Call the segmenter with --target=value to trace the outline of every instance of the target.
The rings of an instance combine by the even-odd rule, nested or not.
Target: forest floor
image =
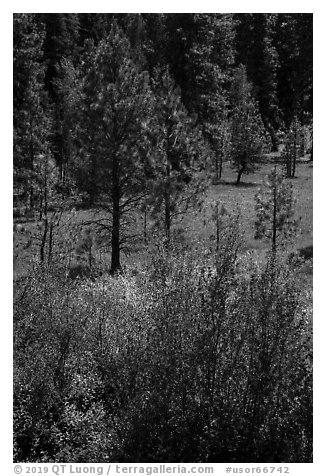
[[[254,173],[243,177],[240,185],[235,185],[236,173],[229,167],[225,165],[221,180],[208,186],[204,198],[201,212],[192,212],[183,217],[175,227],[181,232],[180,237],[188,243],[206,243],[214,232],[214,226],[212,218],[212,208],[217,201],[221,204],[230,212],[240,212],[240,227],[243,233],[242,252],[250,250],[259,255],[264,254],[269,247],[269,243],[263,240],[255,240],[254,236],[255,230],[254,224],[256,219],[255,204],[255,194],[263,184],[266,176],[273,166],[272,160],[264,165]],[[297,233],[293,241],[286,246],[286,252],[292,252],[312,245],[313,241],[313,164],[303,159],[297,165],[296,178],[286,179],[292,183],[296,202],[296,214],[300,221]],[[17,218],[14,223],[14,279],[27,274],[33,263],[38,259],[37,255],[41,240],[40,222],[30,221],[20,224]],[[56,239],[60,239],[61,243],[66,243],[72,238],[68,236],[72,224],[82,224],[92,221],[96,212],[90,209],[82,210],[61,217],[61,224],[56,231]],[[133,226],[135,232],[140,234],[140,239],[136,240],[133,246],[133,252],[121,257],[124,265],[137,266],[143,261],[145,252],[142,236],[144,218],[140,216],[135,221]],[[107,264],[103,268],[108,268],[110,255],[107,251],[95,255]]]

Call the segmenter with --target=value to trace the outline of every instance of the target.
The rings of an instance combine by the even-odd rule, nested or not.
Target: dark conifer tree
[[[41,199],[40,190],[42,189],[44,171],[49,160],[51,160],[50,142],[52,131],[52,110],[44,87],[45,69],[42,48],[45,36],[44,28],[35,21],[35,14],[14,14],[14,91],[13,104],[14,142],[13,146],[14,154],[14,180],[15,194],[19,195],[30,208],[34,209]]]
[[[181,101],[180,90],[176,86],[167,69],[156,71],[154,82],[155,104],[155,119],[151,131],[155,146],[154,150],[155,158],[152,169],[152,178],[149,189],[148,203],[155,218],[164,223],[164,229],[168,243],[170,240],[173,221],[178,215],[182,215],[195,206],[199,204],[201,197],[200,193],[203,189],[203,184],[198,173],[203,164],[205,152],[200,132],[191,119]]]
[[[261,162],[264,150],[269,144],[269,137],[266,132],[263,122],[260,115],[258,106],[252,94],[251,84],[248,82],[245,68],[242,64],[236,71],[230,93],[230,99],[232,111],[231,115],[230,146],[230,153],[232,164],[237,173],[237,178],[236,183],[239,184],[243,174],[248,174],[254,171]]]
[[[146,157],[146,132],[152,105],[152,97],[147,73],[139,71],[132,60],[130,43],[116,23],[113,25],[108,38],[99,43],[92,66],[84,79],[80,119],[79,144],[82,161],[80,166],[84,171],[84,183],[80,182],[81,187],[88,189],[94,200],[101,196],[102,203],[106,203],[110,217],[111,245],[111,272],[114,273],[121,268],[120,255],[123,239],[121,231],[123,217],[138,204],[144,193],[144,171],[143,162]],[[92,183],[87,183],[90,176]]]
[[[280,122],[279,107],[277,93],[277,76],[279,68],[279,61],[277,51],[274,44],[275,31],[277,18],[277,14],[270,14],[256,13],[254,14],[237,14],[236,43],[236,59],[238,64],[241,63],[245,65],[247,70],[248,80],[253,84],[253,93],[258,101],[259,109],[265,127],[268,131],[272,140],[274,150],[277,150],[278,143],[276,133],[280,126]]]
[[[82,49],[87,40],[92,40],[95,45],[98,45],[99,42],[107,37],[110,31],[114,18],[113,14],[105,13],[78,13],[79,27],[79,45]]]
[[[275,41],[280,63],[280,67],[278,73],[278,96],[283,115],[283,119],[287,130],[296,115],[302,124],[307,124],[311,122],[312,118],[312,96],[313,74],[313,18],[312,14],[291,14],[278,14],[276,36]]]
[[[274,253],[283,244],[285,239],[289,238],[295,234],[298,222],[295,216],[295,201],[293,195],[292,185],[285,182],[281,173],[279,173],[275,167],[267,176],[263,188],[255,195],[257,219],[255,223],[255,239],[260,239],[264,238],[271,241],[271,248]],[[283,239],[283,243],[280,243],[280,239]]]
[[[58,81],[63,81],[61,63],[67,60],[76,65],[79,60],[79,52],[78,45],[80,29],[78,14],[56,13],[36,14],[36,18],[38,22],[44,24],[45,30],[45,35],[43,47],[44,55],[46,59],[45,66],[45,87],[53,106],[53,135],[51,143],[51,149],[59,169],[58,183],[61,187],[65,176],[63,172],[67,167],[66,162],[69,158],[67,156],[67,151],[69,147],[66,143],[66,136],[63,130],[63,125],[65,121],[65,110],[62,106],[60,93],[58,90]]]

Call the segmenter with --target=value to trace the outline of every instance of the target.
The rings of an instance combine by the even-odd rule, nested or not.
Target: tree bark
[[[171,165],[167,164],[166,169],[167,178],[167,182],[165,190],[165,201],[164,199],[165,207],[165,229],[167,241],[168,246],[170,242],[171,232],[171,213],[170,192],[170,166]]]
[[[291,161],[292,163],[291,151],[289,151],[286,157],[286,176],[287,178],[291,178],[292,168]]]
[[[144,241],[146,245],[147,243],[147,205],[145,200],[144,217]]]
[[[42,238],[41,242],[40,251],[40,258],[42,264],[44,261],[45,249],[46,241],[48,230],[48,220],[49,219],[45,218],[44,223],[44,229]]]
[[[236,179],[236,184],[239,185],[241,180],[241,177],[244,171],[244,167],[242,167],[238,170],[237,181]]]
[[[118,159],[114,157],[112,168],[112,177],[113,183],[111,199],[112,197],[112,222],[111,245],[111,263],[110,274],[114,274],[121,269],[120,256],[120,220],[121,216],[120,203],[120,193],[119,172]]]
[[[275,185],[273,192],[273,223],[272,242],[272,251],[274,255],[276,251],[276,244],[277,222],[276,224],[277,216],[277,192],[276,187]]]
[[[271,139],[272,145],[272,152],[278,152],[279,146],[279,140],[273,128],[270,128],[269,131]]]
[[[34,157],[35,153],[34,148],[33,127],[33,119],[30,112],[30,116],[29,147],[29,168],[32,175],[33,175],[34,171]],[[29,184],[29,203],[30,209],[34,210],[34,190],[33,181],[29,179],[28,186]]]
[[[222,175],[222,171],[223,161],[222,157],[223,156],[219,157],[218,166],[218,179],[220,180]]]
[[[296,152],[295,150],[295,154],[292,161],[292,165],[291,176],[292,178],[295,177],[296,165]]]
[[[53,229],[54,225],[52,221],[50,225],[49,236],[49,243],[48,258],[49,264],[52,260],[52,256],[53,240]]]

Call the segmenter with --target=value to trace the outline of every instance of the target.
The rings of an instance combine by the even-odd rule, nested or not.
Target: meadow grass
[[[225,168],[221,181],[214,185],[210,185],[207,190],[202,214],[193,214],[185,219],[187,229],[194,236],[198,238],[211,233],[213,229],[209,226],[203,227],[203,220],[206,220],[208,226],[211,221],[211,207],[217,201],[224,205],[230,212],[240,212],[240,223],[244,238],[243,249],[262,250],[266,250],[269,246],[268,242],[254,239],[255,230],[254,223],[256,219],[255,204],[255,195],[259,188],[263,186],[264,180],[274,164],[267,163],[254,173],[243,177],[243,180],[240,186],[235,185],[235,173],[229,168]],[[300,221],[299,229],[293,242],[286,245],[288,251],[299,249],[312,244],[313,230],[313,192],[312,188],[313,172],[311,164],[302,162],[298,166],[297,177],[293,179],[285,179],[293,185],[294,194],[296,201],[296,214]]]
[[[228,165],[224,167],[222,178],[219,182],[213,184],[211,179],[207,178],[208,183],[201,210],[190,212],[174,223],[176,227],[181,233],[183,238],[190,246],[197,245],[206,247],[214,233],[214,226],[212,218],[212,208],[216,202],[222,203],[229,212],[239,213],[240,227],[243,235],[242,246],[242,252],[250,250],[259,255],[264,255],[271,245],[266,240],[255,240],[255,194],[263,184],[266,177],[274,165],[272,161],[263,165],[254,173],[243,177],[242,182],[238,187],[235,183],[236,174]],[[295,179],[285,179],[292,184],[296,201],[296,215],[300,220],[297,233],[292,242],[284,243],[286,252],[292,252],[311,245],[313,240],[313,168],[311,163],[302,161],[297,166],[297,173]],[[28,273],[33,263],[39,259],[37,255],[40,242],[40,222],[30,221],[17,226],[18,221],[16,218],[14,226],[14,277],[19,277]],[[62,213],[61,224],[57,229],[55,239],[61,243],[65,244],[70,240],[76,244],[80,238],[83,226],[96,218],[105,217],[105,212],[100,210],[88,209],[75,211],[73,214],[68,211]],[[122,255],[122,265],[140,266],[146,258],[147,249],[143,237],[144,218],[142,214],[135,212],[130,234],[138,234],[139,238],[132,243],[128,252]],[[93,251],[96,259],[102,261],[101,265],[104,270],[110,266],[109,234],[108,234],[107,246],[100,249],[96,243]],[[151,237],[153,231],[150,218],[148,221],[148,233]],[[70,232],[73,226],[74,232]]]

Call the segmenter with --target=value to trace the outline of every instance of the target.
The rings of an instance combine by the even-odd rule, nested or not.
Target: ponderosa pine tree
[[[228,120],[229,106],[226,91],[230,78],[230,68],[233,64],[234,60],[233,42],[234,36],[234,27],[231,15],[211,14],[194,14],[194,21],[197,26],[196,34],[188,54],[188,64],[191,72],[189,80],[190,96],[189,106],[190,112],[196,115],[198,124],[202,127],[204,137],[211,150],[212,161],[216,169],[217,179],[221,178],[223,163],[226,158],[228,146],[229,125]]]
[[[260,115],[257,104],[251,92],[252,88],[247,79],[245,67],[242,65],[236,70],[230,94],[231,112],[232,110],[230,129],[230,150],[231,164],[237,173],[236,185],[240,183],[242,175],[252,173],[257,167],[261,161],[264,151],[269,145],[269,138]]]
[[[312,101],[313,97],[313,13],[281,13],[277,15],[276,33],[275,42],[280,64],[277,80],[278,84],[278,88],[277,92],[286,128],[288,128],[296,115],[302,124],[309,124],[312,119],[313,105]]]
[[[62,102],[62,97],[58,87],[58,81],[62,80],[62,71],[60,65],[66,60],[75,65],[79,62],[79,50],[78,46],[80,25],[78,15],[74,13],[42,13],[35,16],[38,23],[44,25],[45,35],[43,47],[44,57],[46,58],[45,67],[45,88],[53,106],[53,132],[51,140],[51,149],[58,168],[58,184],[61,188],[64,182],[64,177],[70,157],[66,156],[70,146],[66,142],[67,137],[64,131],[64,126],[66,110]]]
[[[248,79],[251,82],[255,96],[258,102],[259,110],[265,127],[272,138],[273,148],[276,152],[278,144],[276,133],[280,125],[279,108],[277,94],[277,75],[279,68],[279,64],[278,55],[274,43],[277,18],[277,14],[255,13],[245,14],[241,13],[235,15],[237,21],[236,25],[236,58],[237,64],[244,64],[246,68]]]
[[[153,176],[150,186],[151,191],[148,201],[154,217],[163,217],[164,228],[167,240],[170,241],[173,220],[179,215],[183,214],[199,202],[200,192],[203,187],[203,183],[198,172],[203,165],[205,151],[200,132],[195,126],[182,103],[180,93],[169,73],[168,68],[163,71],[157,69],[153,88],[155,95],[155,124],[152,132],[155,143],[155,159],[152,172]]]
[[[113,21],[114,14],[108,13],[79,13],[78,17],[80,29],[79,30],[79,37],[80,47],[82,48],[85,43],[90,40],[97,46],[99,43],[107,37],[110,31]]]
[[[283,159],[286,176],[288,178],[295,178],[297,160],[302,152],[304,137],[303,139],[303,134],[302,127],[296,116],[295,116],[285,137],[285,147],[282,153],[282,159]]]
[[[268,175],[263,188],[257,192],[255,196],[257,219],[255,223],[255,239],[260,239],[264,238],[270,240],[272,250],[275,254],[280,238],[286,239],[290,237],[295,233],[297,226],[297,221],[295,217],[294,199],[292,185],[285,182],[281,173],[278,173],[275,166]]]
[[[120,258],[122,243],[121,229],[125,215],[137,206],[144,193],[144,170],[143,163],[147,156],[147,130],[152,104],[152,96],[147,73],[138,70],[132,59],[129,41],[117,25],[114,23],[108,37],[105,41],[100,42],[96,50],[92,66],[84,79],[83,88],[83,97],[79,122],[79,148],[81,156],[81,167],[84,172],[85,183],[79,182],[80,186],[89,190],[88,177],[92,178],[91,190],[94,199],[101,197],[101,206],[106,203],[110,218],[109,229],[111,233],[111,273],[115,273],[121,267]]]
[[[75,143],[77,132],[78,124],[76,124],[76,117],[78,117],[78,110],[81,98],[81,87],[82,68],[74,66],[73,62],[67,58],[63,58],[57,66],[57,76],[53,81],[55,86],[57,102],[56,108],[57,116],[61,118],[57,123],[57,138],[60,137],[60,158],[57,162],[58,168],[58,174],[57,189],[66,194],[71,192],[73,172],[75,160]],[[85,64],[85,57],[82,58]],[[88,63],[85,67],[89,66]]]
[[[51,161],[50,141],[52,133],[52,110],[44,86],[45,69],[43,59],[42,47],[45,35],[44,29],[35,20],[35,14],[14,14],[14,59],[13,63],[14,73],[13,117],[14,133],[13,155],[14,163],[14,184],[15,194],[21,197],[27,206],[32,209],[38,208],[42,214],[47,186],[43,180],[47,181],[48,166]]]
[[[151,13],[141,14],[143,22],[143,27],[145,31],[145,36],[142,42],[142,49],[146,59],[146,65],[150,75],[154,72],[155,68],[161,67],[167,63],[167,46],[168,36],[166,26],[166,14]]]

